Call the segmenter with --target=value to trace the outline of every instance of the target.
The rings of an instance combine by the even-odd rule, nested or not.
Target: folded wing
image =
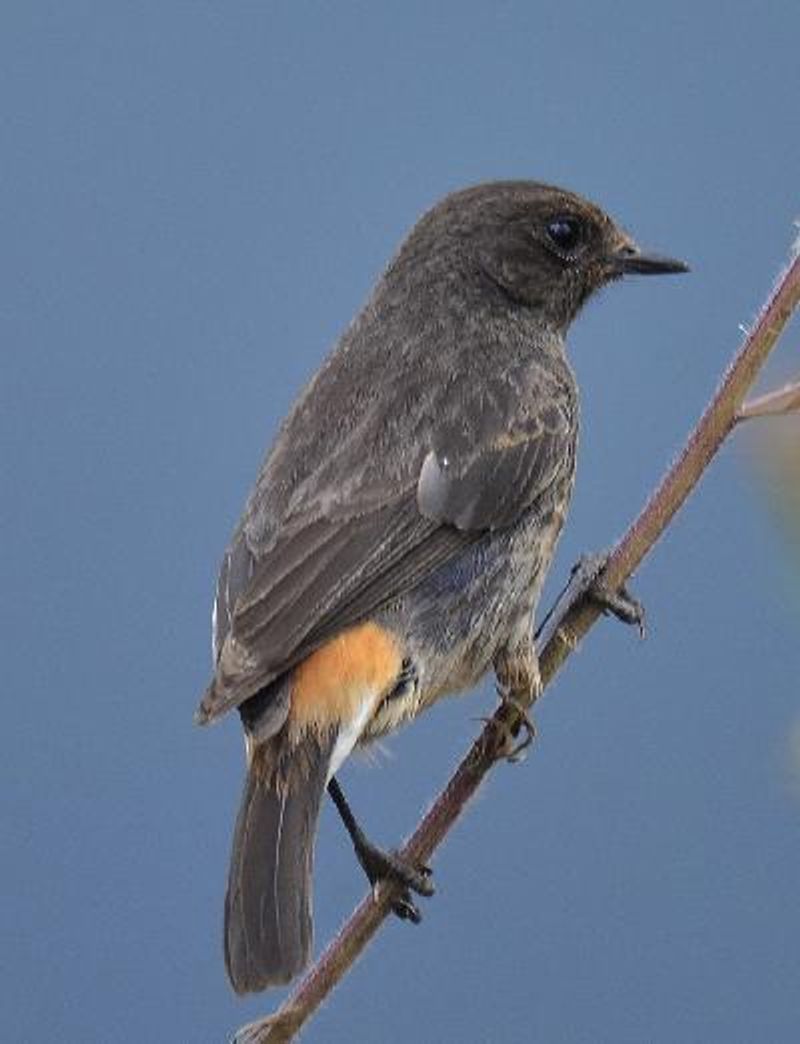
[[[373,480],[368,487],[341,495],[327,487],[318,491],[319,509],[286,519],[269,547],[257,559],[248,547],[245,528],[238,530],[223,562],[215,607],[217,638],[217,672],[198,710],[199,721],[210,720],[249,699],[334,634],[366,618],[422,581],[489,531],[512,526],[546,494],[573,463],[576,423],[568,390],[545,370],[522,391],[507,380],[481,389],[480,400],[462,402],[455,421],[431,426],[421,466],[405,485]]]

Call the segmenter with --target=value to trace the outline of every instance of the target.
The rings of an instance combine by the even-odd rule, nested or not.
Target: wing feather
[[[242,527],[223,565],[225,628],[217,633],[217,674],[201,702],[198,719],[206,721],[244,702],[337,632],[364,619],[402,595],[490,531],[512,526],[573,465],[576,425],[569,389],[563,386],[537,388],[520,402],[506,381],[482,391],[479,403],[473,402],[474,424],[442,423],[429,434],[429,450],[412,482],[399,489],[396,482],[377,482],[341,497],[328,487],[319,491],[318,502],[326,509],[288,519],[259,557],[248,560],[236,543],[247,541]],[[470,417],[470,402],[458,415]]]

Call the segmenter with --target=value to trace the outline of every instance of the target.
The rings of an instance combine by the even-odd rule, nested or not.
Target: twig
[[[735,425],[745,396],[800,299],[800,256],[795,255],[781,276],[681,453],[639,515],[615,547],[601,576],[605,587],[616,591],[633,573],[699,481],[701,475]],[[234,1038],[237,1044],[276,1044],[290,1041],[353,964],[388,914],[391,888],[383,885],[375,896],[368,894],[355,909],[338,934],[274,1015],[241,1028]],[[497,759],[504,736],[519,729],[525,706],[532,702],[533,694],[519,693],[519,711],[508,704],[501,705],[471,747],[445,787],[401,850],[404,858],[427,862]],[[553,623],[539,657],[543,686],[549,683],[570,654],[601,614],[595,604],[584,601],[568,607],[562,617]]]
[[[780,415],[800,411],[800,381],[795,381],[787,384],[780,388],[745,402],[737,413],[737,421],[745,420],[759,417]]]

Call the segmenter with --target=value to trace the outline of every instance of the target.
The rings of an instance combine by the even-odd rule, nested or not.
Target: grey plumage
[[[472,685],[493,665],[500,674],[518,663],[524,677],[537,678],[531,619],[569,503],[574,478],[578,423],[578,389],[563,350],[566,329],[590,293],[628,271],[680,271],[681,263],[647,256],[596,206],[564,190],[527,181],[480,185],[448,197],[422,217],[399,250],[365,306],[295,404],[266,459],[221,566],[214,607],[215,674],[197,713],[204,723],[238,706],[248,738],[250,770],[235,835],[226,912],[226,960],[236,990],[256,989],[291,977],[306,959],[311,937],[308,897],[312,842],[321,795],[338,738],[354,730],[352,741],[365,742],[409,719],[440,696]],[[323,734],[293,721],[292,678],[324,644],[365,621],[390,638],[405,666],[381,691],[364,695],[354,718],[330,721]]]
[[[510,524],[527,506],[538,485],[565,465],[564,452],[575,439],[575,383],[563,355],[563,330],[593,285],[587,273],[565,269],[561,260],[541,248],[534,262],[565,273],[563,292],[552,301],[539,300],[538,271],[528,257],[535,223],[575,204],[576,196],[524,182],[484,186],[456,194],[424,216],[401,248],[367,304],[295,405],[262,469],[229,552],[224,595],[218,594],[217,676],[202,702],[199,716],[203,722],[239,705],[347,622],[365,617],[475,541],[484,528]],[[435,451],[455,463],[448,476],[449,496],[462,502],[454,511],[455,531],[442,526],[447,514],[429,518],[418,509],[418,483],[425,456]],[[619,235],[609,219],[591,207],[600,234]],[[477,498],[471,526],[462,501]],[[506,506],[494,519],[490,511],[497,500]],[[528,302],[529,283],[536,298]]]
[[[269,743],[256,748],[256,755],[249,766],[234,833],[224,913],[224,951],[228,977],[239,994],[264,988],[264,983],[278,984],[290,981],[307,963],[312,940],[311,886],[313,863],[313,842],[327,773],[330,745],[308,741],[302,752],[302,786],[294,785],[270,757]]]

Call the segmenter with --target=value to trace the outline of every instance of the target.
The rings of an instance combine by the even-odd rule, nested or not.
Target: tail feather
[[[330,748],[323,750],[315,742],[300,760],[304,767],[302,778],[280,779],[276,771],[263,771],[274,758],[270,750],[276,742],[257,745],[250,765],[234,834],[225,907],[225,958],[228,975],[236,993],[257,991],[292,980],[308,962],[313,938],[311,908],[313,845],[330,756]]]

